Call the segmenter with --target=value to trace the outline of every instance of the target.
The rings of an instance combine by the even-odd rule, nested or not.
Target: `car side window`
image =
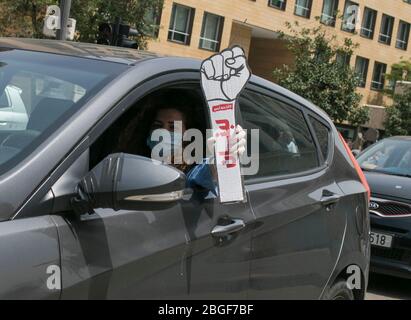
[[[319,166],[318,154],[310,132],[304,117],[303,113],[299,110],[283,102],[267,96],[248,90],[240,97],[239,103],[243,125],[246,130],[247,128],[248,140],[247,150],[249,157],[256,148],[252,148],[251,143],[251,129],[258,129],[259,135],[259,151],[258,155],[259,167],[257,174],[252,176],[245,176],[245,180],[258,177],[267,177],[285,175],[297,173],[313,169]]]
[[[6,109],[11,107],[10,103],[9,102],[8,95],[7,97],[6,92],[3,92],[2,96],[1,94],[0,97],[0,109]]]
[[[310,121],[312,126],[314,130],[314,134],[316,135],[323,158],[323,161],[326,161],[328,157],[329,151],[329,139],[330,131],[328,127],[318,120],[311,116],[309,116]]]

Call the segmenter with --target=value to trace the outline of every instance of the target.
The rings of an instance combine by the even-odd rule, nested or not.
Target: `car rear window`
[[[61,126],[68,118],[72,114],[80,108],[92,97],[117,75],[125,70],[127,66],[121,64],[82,58],[52,54],[19,50],[4,50],[0,49],[0,174],[12,167],[29,154],[44,140]]]
[[[310,121],[314,130],[315,135],[316,135],[324,162],[327,160],[329,152],[329,140],[330,130],[328,127],[318,120],[311,116],[309,116]]]

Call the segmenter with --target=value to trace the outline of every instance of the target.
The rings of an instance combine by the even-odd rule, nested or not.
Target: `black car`
[[[247,145],[248,156],[257,160],[258,170],[252,175],[242,176],[246,201],[222,204],[216,195],[204,194],[204,190],[187,184],[188,176],[184,170],[152,160],[147,152],[147,137],[142,130],[152,128],[148,116],[159,101],[163,106],[175,103],[165,98],[171,91],[180,101],[188,101],[189,112],[196,120],[192,127],[202,132],[211,127],[209,112],[200,84],[201,61],[187,58],[163,57],[135,50],[60,41],[0,38],[0,97],[7,87],[19,88],[28,116],[26,125],[17,127],[5,113],[0,114],[0,298],[73,299],[363,299],[367,288],[370,251],[367,185],[356,162],[328,116],[313,104],[279,86],[255,76],[251,77],[238,102],[237,115],[238,123],[249,132],[259,132],[256,148]]]
[[[381,140],[367,149],[359,155],[358,160],[365,174],[371,189],[370,213],[371,217],[371,241],[372,247],[371,270],[375,272],[407,278],[411,278],[411,136],[399,136]]]

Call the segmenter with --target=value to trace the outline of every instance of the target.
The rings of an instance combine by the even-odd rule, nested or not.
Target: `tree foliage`
[[[356,91],[360,80],[347,63],[341,62],[346,57],[350,57],[357,46],[350,38],[345,38],[342,44],[338,42],[336,36],[329,36],[321,25],[313,28],[302,28],[296,23],[286,23],[289,32],[285,33],[280,31],[280,38],[284,40],[287,47],[294,56],[294,63],[291,67],[286,65],[273,71],[274,79],[281,85],[309,100],[324,110],[336,122],[340,123],[347,121],[354,125],[358,126],[368,121],[369,117],[368,108],[359,106],[362,96]]]
[[[86,42],[96,42],[98,31],[98,25],[102,22],[114,22],[116,17],[122,18],[123,22],[129,24],[134,28],[138,30],[140,34],[136,38],[140,48],[144,47],[148,38],[153,34],[158,27],[155,23],[154,16],[159,13],[163,5],[163,0],[73,0],[70,17],[77,20],[76,30],[77,30],[76,40]],[[0,3],[0,36],[33,37],[38,38],[42,38],[42,27],[47,6],[50,5],[58,5],[59,1],[55,0],[2,0]]]
[[[390,136],[393,135],[411,135],[411,88],[400,94],[395,94],[394,92],[397,81],[411,81],[411,60],[401,60],[401,61],[392,65],[390,74],[386,74],[386,78],[390,81],[390,87],[384,92],[393,98],[393,105],[386,108],[386,120],[385,125],[386,131],[386,135]]]
[[[390,82],[389,88],[385,91],[385,93],[392,97],[394,94],[394,92],[397,81],[411,81],[411,60],[401,60],[400,62],[396,63],[391,66],[391,73],[385,75],[386,79]]]
[[[56,1],[50,0],[2,0],[0,3],[0,36],[31,37],[41,37],[42,22],[44,18],[45,10],[48,5],[56,4]]]
[[[386,131],[386,135],[390,136],[393,135],[411,135],[411,88],[403,94],[398,94],[393,97],[394,102],[392,106],[386,108],[387,116],[385,124]]]

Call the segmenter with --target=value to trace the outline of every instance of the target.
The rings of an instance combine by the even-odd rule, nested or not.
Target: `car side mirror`
[[[76,195],[71,202],[74,210],[79,214],[92,213],[93,209],[102,208],[111,208],[116,211],[121,210],[162,210],[173,206],[177,200],[182,199],[186,183],[185,175],[180,171],[170,166],[165,165],[158,161],[143,157],[129,154],[119,153],[110,155],[101,162],[94,168],[81,180],[76,189]]]

